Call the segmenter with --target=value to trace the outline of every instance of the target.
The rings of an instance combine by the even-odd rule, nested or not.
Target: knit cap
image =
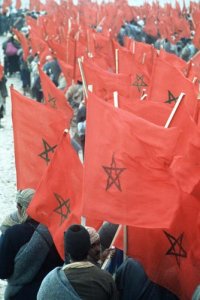
[[[88,232],[90,237],[90,242],[92,246],[96,241],[100,240],[100,237],[98,233],[95,229],[96,228],[86,226],[85,228],[86,228]]]
[[[21,223],[25,222],[28,217],[27,212],[26,214],[26,209],[27,209],[35,193],[35,190],[30,188],[29,188],[22,190],[18,190],[16,197],[16,200],[17,204],[21,206],[21,211],[19,216],[20,222]]]
[[[22,207],[27,208],[35,193],[35,190],[30,188],[29,188],[22,190],[18,190],[16,197],[16,202],[22,206]]]
[[[86,258],[91,245],[90,242],[90,237],[88,232],[82,225],[74,224],[73,226],[72,224],[64,234],[64,243],[65,251],[70,255],[72,259],[76,261],[80,261]]]

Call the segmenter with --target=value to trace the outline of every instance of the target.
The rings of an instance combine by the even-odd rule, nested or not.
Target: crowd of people
[[[35,193],[34,189],[28,187],[18,191],[16,197],[17,210],[6,217],[1,225],[0,248],[0,278],[7,280],[5,295],[5,300],[44,300],[65,299],[106,300],[153,299],[157,300],[162,299],[171,300],[179,299],[173,293],[150,280],[141,264],[133,258],[128,258],[123,263],[123,251],[112,247],[112,242],[119,225],[105,222],[98,231],[91,227],[74,224],[67,228],[63,237],[64,243],[65,260],[60,257],[50,233],[45,225],[40,224],[28,216],[26,211]],[[6,77],[11,77],[20,74],[24,94],[43,104],[44,98],[38,68],[39,55],[30,55],[26,62],[23,57],[23,51],[17,38],[12,32],[11,27],[16,28],[28,37],[28,29],[25,23],[25,11],[0,12],[0,35],[6,35],[7,39],[2,46],[4,57],[4,74],[0,81],[0,120],[4,116],[6,108],[5,104],[8,93],[6,85]],[[86,119],[86,111],[82,81],[69,86],[64,77],[60,65],[55,57],[47,54],[42,69],[50,78],[57,88],[65,92],[66,98],[73,110],[74,114],[71,123],[71,128],[72,143],[79,154],[84,155]],[[150,36],[143,31],[145,20],[139,19],[124,23],[118,35],[118,41],[122,46],[124,37],[127,36],[138,41],[152,44],[158,49],[163,49],[188,61],[197,51],[191,39],[182,39],[174,45],[168,40]],[[200,293],[198,288],[194,295],[193,300],[200,299]],[[36,18],[41,14],[27,12],[32,18]],[[102,270],[103,263],[109,257],[108,264]]]
[[[97,299],[102,300],[111,299],[115,300],[120,299],[163,299],[174,300],[178,298],[169,291],[162,287],[154,283],[149,279],[140,263],[134,259],[130,258],[123,262],[123,251],[112,247],[112,241],[117,231],[118,225],[106,222],[97,231],[92,227],[83,226],[78,224],[71,225],[66,231],[64,235],[64,247],[65,257],[64,262],[60,257],[53,241],[51,235],[46,227],[32,219],[27,215],[26,211],[35,193],[34,189],[28,188],[23,190],[18,191],[16,195],[16,202],[17,210],[7,216],[2,223],[0,228],[2,234],[0,238],[0,259],[1,263],[0,274],[0,279],[7,279],[7,285],[5,293],[5,299],[10,300],[36,299],[40,300],[69,299],[81,299],[90,300]],[[110,258],[104,269],[100,269],[108,256]]]

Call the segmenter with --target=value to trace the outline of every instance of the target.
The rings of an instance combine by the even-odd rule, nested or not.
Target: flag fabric
[[[185,132],[181,137],[181,149],[182,155],[177,156],[174,160],[171,166],[172,174],[176,179],[180,186],[183,191],[188,193],[192,193],[196,186],[200,181],[200,167],[199,163],[200,157],[200,142],[199,144],[200,137],[200,133],[198,128],[196,124],[188,124],[187,119],[184,119],[185,123]],[[186,141],[186,134],[188,133],[187,139],[187,143]],[[184,146],[183,141],[185,144]]]
[[[196,97],[195,91],[194,84],[184,77],[182,73],[178,69],[159,58],[157,58],[154,64],[151,81],[149,87],[148,100],[161,102],[167,105],[171,105],[173,107],[177,100],[179,96],[182,92],[185,93],[185,105],[191,116],[194,117],[196,109],[196,101],[197,95]]]
[[[126,101],[123,102],[122,106],[120,101],[119,104],[119,108],[122,108],[128,110],[128,111],[133,113],[137,116],[142,118],[157,125],[164,127],[171,113],[172,109],[170,106],[164,105],[166,104],[156,102],[143,100],[144,101],[134,101],[134,102],[130,108],[130,106],[126,108]]]
[[[106,71],[101,68],[93,63],[89,63],[88,61],[83,63],[83,68],[87,85],[92,85],[93,87],[93,92],[98,96],[102,98],[106,101],[114,103],[113,102],[113,92],[117,91],[119,96],[123,96],[130,97],[130,95],[132,91],[131,82],[131,78],[129,74],[121,74],[123,73],[118,74],[111,72]]]
[[[4,68],[0,63],[0,79],[1,81],[4,75]]]
[[[175,293],[181,300],[185,300],[192,299],[192,295],[200,280],[199,268],[200,260],[199,256],[200,246],[200,217],[199,219],[200,204],[198,199],[184,192],[181,197],[181,204],[179,209],[176,214],[173,222],[169,228],[151,229],[153,228],[139,228],[128,226],[127,229],[128,234],[127,237],[127,255],[135,259],[140,261],[151,280]],[[123,250],[123,234],[121,231],[114,246]]]
[[[68,103],[62,90],[59,90],[48,76],[44,72],[40,67],[39,69],[39,73],[41,81],[41,84],[44,96],[45,102],[46,105],[54,109],[55,110],[60,110],[65,114],[67,119],[66,128],[68,128],[69,130],[71,120],[73,116],[73,111],[71,107]]]
[[[84,170],[84,187],[83,191],[84,207],[83,212],[84,216],[109,221],[113,223],[131,225],[143,227],[156,227],[169,226],[179,205],[179,188],[170,173],[169,167],[171,163],[179,134],[178,130],[174,128],[168,129],[157,126],[149,122],[123,110],[118,109],[90,94],[87,103],[87,118]]]
[[[56,111],[40,103],[25,97],[13,89],[11,89],[12,109],[12,116],[14,136],[15,157],[17,180],[17,189],[23,189],[28,187],[37,188],[44,171],[50,162],[54,153],[61,135],[67,124],[67,119],[62,111]]]
[[[67,86],[70,86],[72,83],[73,79],[73,75],[74,71],[73,70],[73,66],[70,65],[66,63],[60,59],[59,58],[58,62],[61,69],[65,77],[67,84]]]
[[[45,172],[38,187],[35,195],[28,209],[28,214],[34,219],[47,226],[53,238],[55,244],[60,255],[64,260],[64,233],[70,225],[75,223],[80,224],[81,220],[82,206],[82,182],[83,168],[76,152],[72,147],[69,134],[64,133],[59,143],[54,156],[51,162]]]
[[[16,35],[20,43],[23,50],[23,59],[26,61],[29,54],[29,44],[27,38],[18,30],[14,28],[12,28],[13,33]]]

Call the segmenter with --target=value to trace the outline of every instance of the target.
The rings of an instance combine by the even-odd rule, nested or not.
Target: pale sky
[[[146,0],[128,0],[130,5],[142,5],[145,1]],[[175,4],[175,0],[159,0],[159,2],[161,5],[167,3],[171,3],[173,5]],[[26,4],[29,3],[29,0],[21,0],[21,1],[23,5],[23,7],[26,7]],[[191,0],[185,0],[186,5],[189,5],[190,1]],[[183,1],[182,0],[178,0],[178,1],[180,4],[181,7],[183,3]],[[149,0],[146,2],[151,3],[153,2],[153,0]],[[192,0],[195,2],[199,2],[199,0]],[[0,3],[4,2],[2,1],[4,0],[0,0]],[[45,2],[45,0],[41,0],[41,2]],[[15,0],[13,0],[13,3],[15,3]],[[60,1],[58,0],[57,0],[58,2]]]

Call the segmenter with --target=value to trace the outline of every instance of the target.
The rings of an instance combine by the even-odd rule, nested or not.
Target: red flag
[[[155,61],[151,81],[149,89],[148,99],[152,101],[157,101],[165,103],[172,106],[175,104],[179,96],[182,92],[185,93],[185,105],[187,110],[188,110],[192,117],[194,117],[196,109],[196,98],[195,91],[193,83],[183,76],[180,71],[171,65],[159,58]]]
[[[72,84],[73,76],[73,66],[70,65],[65,63],[65,62],[59,59],[58,60],[59,64],[65,77],[67,84],[67,86],[70,86]]]
[[[182,59],[176,55],[165,51],[166,50],[160,49],[159,52],[159,57],[163,60],[167,62],[169,64],[175,67],[182,72],[183,72],[183,71],[187,66],[187,62]]]
[[[44,51],[50,50],[47,48],[49,48],[47,43],[40,37],[39,38],[36,31],[32,30],[30,32],[30,42],[32,50],[32,54],[36,54],[37,53],[41,54]]]
[[[200,225],[199,220],[200,203],[197,199],[187,194],[182,194],[181,206],[177,213],[173,223],[168,229],[164,228],[158,229],[128,227],[128,238],[127,236],[128,246],[127,255],[139,260],[142,264],[144,268],[151,280],[175,293],[181,300],[185,300],[192,299],[192,295],[196,287],[200,281],[200,277],[199,268],[200,258],[199,254],[200,250]],[[123,245],[122,232],[116,244],[118,248],[123,249]]]
[[[187,136],[182,135],[180,143],[182,147],[181,146],[182,155],[176,157],[171,166],[171,169],[174,177],[176,177],[177,181],[181,187],[184,192],[191,193],[194,189],[196,185],[200,182],[200,168],[199,164],[200,156],[200,142],[199,144],[200,136],[200,132],[195,124],[190,125],[185,117],[184,119],[184,113],[182,117],[186,127],[182,126],[183,131],[185,129]],[[183,140],[186,143],[183,146]],[[186,137],[187,139],[187,145],[186,142]]]
[[[29,54],[29,46],[27,38],[19,31],[17,29],[13,28],[12,29],[13,33],[16,35],[20,43],[23,50],[23,59],[26,61]]]
[[[116,91],[120,94],[118,95],[126,96],[130,95],[131,85],[131,78],[129,74],[118,74],[110,72],[104,70],[98,66],[91,62],[84,62],[83,67],[86,81],[87,85],[92,85],[93,87],[93,92],[98,96],[102,98],[107,101],[113,101],[113,92]],[[125,90],[124,88],[125,85]]]
[[[62,90],[59,90],[47,75],[39,68],[39,73],[41,81],[41,84],[44,96],[45,102],[45,104],[56,110],[61,110],[66,116],[67,120],[66,124],[66,128],[68,128],[69,130],[71,120],[73,116],[73,111],[71,107],[68,103]]]
[[[0,81],[4,75],[4,68],[0,63]]]
[[[85,155],[84,166],[84,216],[98,219],[107,220],[113,223],[122,224],[129,224],[144,227],[156,227],[169,226],[173,219],[174,214],[179,204],[179,190],[170,173],[169,167],[172,159],[179,132],[174,128],[168,129],[157,126],[123,110],[115,108],[105,102],[103,102],[93,95],[89,95],[87,110],[87,119]]]
[[[64,231],[72,224],[81,222],[82,204],[82,165],[75,151],[72,147],[70,141],[70,137],[64,133],[53,158],[44,175],[37,189],[35,196],[28,209],[28,214],[34,219],[41,223],[46,225],[51,233],[58,251],[63,259],[64,257]]]
[[[12,115],[14,135],[15,156],[17,179],[17,189],[23,189],[29,187],[36,188],[39,183],[44,171],[47,167],[54,153],[61,135],[67,124],[67,119],[63,112],[54,110],[40,103],[23,96],[11,88],[12,110]]]
[[[151,101],[147,101],[143,100],[145,101],[135,101],[132,104],[131,108],[125,106],[126,102],[124,101],[123,105],[121,105],[121,100],[119,103],[119,108],[125,109],[144,119],[149,121],[157,125],[164,127],[169,117],[172,110],[172,108],[162,103],[155,102]]]

